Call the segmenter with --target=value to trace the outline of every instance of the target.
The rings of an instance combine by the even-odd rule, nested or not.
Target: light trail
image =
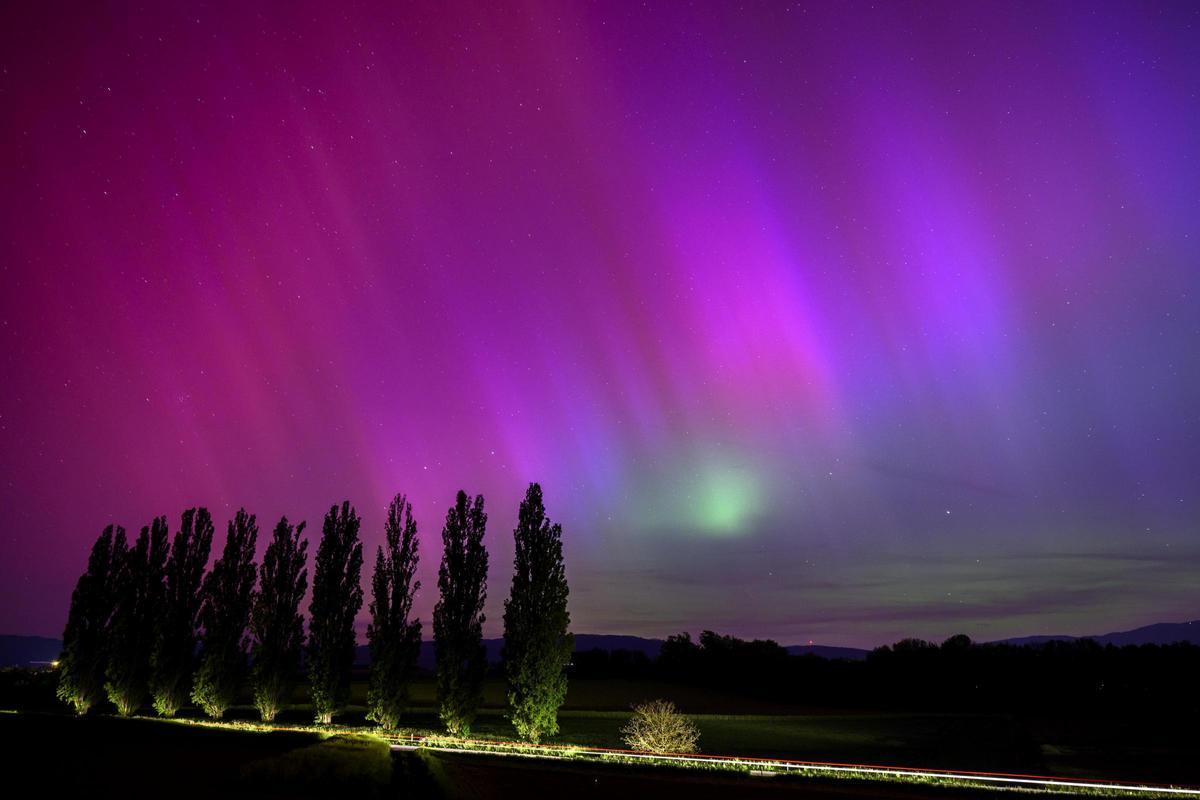
[[[559,759],[583,759],[600,763],[620,760],[734,768],[756,768],[774,773],[823,773],[835,776],[952,780],[984,786],[1009,787],[1033,787],[1045,789],[1121,792],[1151,796],[1177,796],[1200,797],[1200,788],[1147,784],[1137,784],[1103,780],[1079,780],[1032,774],[974,771],[951,771],[879,765],[698,754],[659,754],[612,748],[517,743],[498,740],[452,740],[441,736],[389,736],[393,749],[425,749],[438,752]]]

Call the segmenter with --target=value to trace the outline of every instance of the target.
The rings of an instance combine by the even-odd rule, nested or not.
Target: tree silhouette
[[[191,699],[210,716],[219,720],[234,701],[245,670],[247,642],[246,633],[256,573],[254,558],[258,528],[255,516],[240,508],[234,519],[229,523],[223,553],[204,580],[202,617],[203,633],[200,656]]]
[[[168,528],[165,516],[154,519],[152,525],[143,527],[134,546],[124,550],[116,573],[114,614],[110,632],[106,690],[109,698],[123,716],[132,715],[144,704],[149,694],[150,664],[155,639],[154,628],[157,615],[161,613],[165,587],[164,573],[168,552]]]
[[[210,514],[206,508],[193,508],[183,512],[180,529],[174,537],[166,567],[166,593],[158,618],[155,644],[151,660],[151,687],[155,709],[162,716],[172,717],[187,700],[191,689],[200,609],[203,597],[201,591],[205,568],[209,557],[214,530]]]
[[[293,528],[284,516],[277,525],[260,567],[259,587],[253,598],[250,625],[253,642],[252,652],[253,662],[251,678],[255,705],[264,721],[270,722],[289,700],[295,675],[298,670],[303,642],[303,620],[299,607],[307,588],[306,554],[308,542],[300,538],[305,527],[304,521]]]
[[[72,595],[67,623],[63,637],[63,652],[59,662],[59,681],[56,696],[72,705],[77,713],[85,714],[103,695],[107,662],[107,639],[115,606],[115,581],[125,547],[125,530],[121,526],[108,525],[92,547],[86,570],[78,580]]]
[[[324,520],[322,536],[316,557],[310,613],[308,665],[312,702],[317,721],[326,725],[344,708],[349,696],[350,675],[353,664],[355,644],[354,619],[362,605],[363,594],[360,582],[362,562],[362,547],[359,537],[360,519],[347,500],[340,508],[333,505]]]
[[[367,632],[371,654],[371,670],[367,696],[368,718],[388,729],[395,728],[408,701],[408,685],[414,671],[420,647],[422,626],[418,619],[410,619],[414,596],[421,583],[412,579],[419,560],[417,550],[417,525],[412,516],[411,505],[404,495],[397,495],[389,506],[385,528],[386,548],[378,547],[372,582],[372,597],[369,607],[372,619]]]
[[[519,510],[518,524],[514,531],[515,547],[514,568],[510,596],[505,602],[503,658],[507,680],[511,721],[520,736],[534,742],[558,732],[557,713],[565,698],[568,683],[565,671],[573,649],[573,638],[569,632],[568,590],[563,561],[560,524],[551,524],[545,513],[541,488],[537,483],[531,483]]]
[[[444,548],[438,579],[440,597],[434,611],[434,625],[437,687],[440,718],[453,735],[468,735],[482,699],[482,687],[486,666],[485,650],[482,642],[483,608],[486,596],[487,554],[482,541],[486,525],[483,496],[477,495],[471,504],[465,492],[459,490],[455,505],[448,510],[442,534]]]

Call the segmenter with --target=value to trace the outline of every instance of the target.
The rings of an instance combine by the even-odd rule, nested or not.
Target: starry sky
[[[498,633],[518,503],[529,481],[542,482],[550,516],[563,524],[574,630],[659,636],[687,629],[856,646],[965,632],[978,640],[1033,633],[1093,633],[1200,616],[1200,12],[1196,3],[519,3],[55,4],[13,1],[0,13],[0,632],[58,635],[89,545],[109,521],[137,530],[154,516],[206,504],[223,525],[244,504],[268,531],[281,514],[308,521],[312,539],[328,506],[348,497],[362,514],[368,552],[382,541],[385,504],[396,491],[411,496],[422,536],[418,611],[427,622],[435,599],[440,526],[458,488],[486,495],[492,568],[487,634]]]

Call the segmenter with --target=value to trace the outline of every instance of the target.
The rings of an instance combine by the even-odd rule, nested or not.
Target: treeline
[[[328,725],[347,705],[356,640],[354,621],[363,605],[361,519],[348,501],[326,513],[314,563],[306,633],[301,604],[308,590],[308,543],[304,523],[277,522],[260,564],[254,562],[259,531],[256,517],[242,509],[229,521],[223,551],[208,569],[215,525],[207,508],[183,511],[179,528],[170,542],[166,516],[157,518],[130,543],[122,526],[109,525],[93,545],[86,570],[73,591],[60,661],[57,695],[83,715],[107,697],[121,715],[133,715],[150,703],[160,716],[172,717],[189,702],[219,720],[248,683],[262,720],[271,721],[290,701],[297,677],[306,670],[315,720]],[[519,508],[512,582],[504,613],[504,659],[511,719],[519,734],[533,742],[558,732],[557,713],[566,695],[566,670],[572,649],[560,526],[547,519],[540,485],[531,483]],[[468,734],[481,702],[486,663],[482,634],[488,559],[483,540],[487,521],[483,497],[459,491],[442,527],[443,552],[438,574],[439,597],[433,615],[439,717],[451,733]],[[406,707],[422,638],[422,621],[413,615],[418,560],[418,529],[407,497],[397,494],[387,509],[383,544],[377,549],[370,587],[368,718],[385,728],[396,727]]]
[[[575,654],[572,675],[578,678],[650,678],[667,682],[702,686],[806,706],[1057,713],[1061,711],[1132,710],[1200,707],[1194,680],[1200,672],[1200,648],[1189,643],[1116,647],[1101,645],[1092,640],[1051,641],[1035,645],[977,644],[960,634],[939,644],[911,638],[870,652],[864,660],[827,659],[813,654],[790,655],[785,648],[770,640],[747,641],[705,630],[696,641],[687,633],[669,637],[655,660],[640,652],[595,650]]]

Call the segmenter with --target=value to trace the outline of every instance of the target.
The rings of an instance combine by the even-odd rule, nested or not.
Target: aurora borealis
[[[907,636],[1093,633],[1198,616],[1200,574],[1200,6],[1188,3],[757,3],[285,4],[253,10],[236,3],[62,8],[18,1],[0,10],[3,261],[0,265],[0,631],[58,636],[89,544],[109,521],[134,529],[191,505],[208,505],[219,527],[243,504],[268,528],[282,513],[318,532],[322,513],[346,497],[362,512],[368,552],[381,540],[386,502],[399,490],[411,497],[422,535],[419,612],[427,622],[435,597],[440,524],[459,487],[487,498],[492,571],[487,633],[494,634],[512,560],[511,532],[527,482],[542,483],[550,516],[563,524],[574,630],[659,636],[687,629],[866,647]]]

